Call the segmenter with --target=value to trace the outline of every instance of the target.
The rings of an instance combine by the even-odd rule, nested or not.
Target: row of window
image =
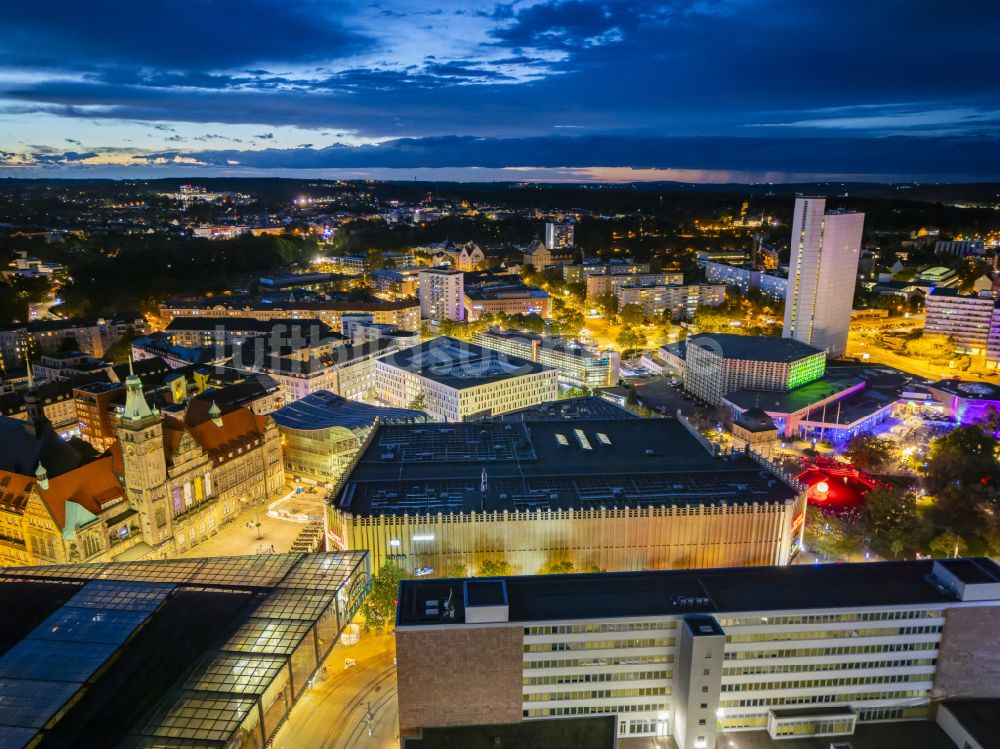
[[[523,686],[552,685],[617,681],[663,680],[672,678],[672,671],[664,670],[657,671],[618,672],[608,673],[585,673],[524,677]]]
[[[784,631],[726,635],[726,643],[770,642],[821,639],[830,639],[864,637],[883,637],[930,634],[939,633],[942,629],[940,625],[891,627],[841,630]]]
[[[673,663],[674,657],[671,653],[666,655],[618,656],[612,656],[570,659],[548,660],[533,660],[524,662],[524,669],[571,668],[605,666],[658,664],[665,663]]]
[[[811,719],[787,723],[774,727],[774,738],[783,737],[818,735],[833,735],[849,733],[853,731],[854,721],[848,718],[821,720]]]
[[[910,660],[886,660],[857,662],[851,661],[832,663],[806,663],[763,665],[723,668],[723,676],[755,675],[777,673],[800,673],[822,671],[851,670],[865,670],[932,666],[936,665],[936,657]]]
[[[613,649],[663,647],[674,647],[676,638],[670,637],[668,638],[634,639],[626,640],[600,640],[576,642],[537,643],[524,645],[524,652],[550,652]]]
[[[526,709],[522,712],[525,718],[535,718],[578,715],[600,715],[619,714],[631,712],[650,712],[661,711],[664,707],[662,703],[657,704],[601,706],[575,706],[552,708],[540,708]]]
[[[721,688],[721,692],[741,692],[765,690],[796,689],[803,689],[845,686],[883,684],[929,681],[930,674],[896,674],[890,675],[847,677],[824,679],[779,681],[771,682],[739,683],[723,684]]]
[[[943,615],[941,610],[929,610],[911,611],[891,611],[857,612],[830,614],[774,616],[768,617],[764,616],[720,618],[718,623],[723,627],[768,625],[770,626],[796,624],[816,624],[836,622],[876,621],[929,618],[939,618]]]
[[[670,687],[638,687],[622,689],[589,690],[551,693],[535,693],[524,695],[524,702],[566,701],[572,700],[609,699],[613,698],[618,699],[645,696],[660,696],[672,694]]]
[[[591,633],[672,630],[677,626],[677,621],[661,621],[658,622],[595,623],[547,626],[534,626],[524,628],[524,635],[528,636],[537,635],[557,635]]]
[[[740,660],[778,658],[813,657],[900,652],[908,652],[928,650],[935,650],[938,646],[937,642],[897,643],[810,648],[734,651],[724,653],[724,660]]]
[[[720,701],[720,708],[772,707],[825,703],[853,703],[859,701],[922,698],[928,697],[929,691],[925,689],[921,690],[882,691],[804,696],[796,696],[738,699]]]

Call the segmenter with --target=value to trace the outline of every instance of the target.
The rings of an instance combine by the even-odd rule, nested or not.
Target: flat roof
[[[689,615],[718,615],[731,613],[935,605],[954,603],[958,598],[944,587],[929,582],[935,561],[931,560],[812,565],[557,575],[520,576],[501,578],[506,584],[510,622],[533,622]],[[465,623],[462,579],[414,579],[401,582],[397,626]],[[445,599],[454,590],[455,618],[445,621],[439,616],[426,616],[425,601]],[[989,558],[977,558],[976,563],[1000,576],[1000,568]]]
[[[954,380],[942,380],[928,384],[925,386],[961,398],[971,400],[986,400],[993,401],[1000,400],[1000,386],[991,383]]]
[[[553,368],[535,362],[446,336],[441,336],[382,357],[379,361],[458,390],[479,386],[516,377],[553,370]]]
[[[325,390],[321,390],[294,401],[269,414],[282,427],[304,430],[320,430],[338,427],[349,429],[372,427],[378,419],[383,422],[424,422],[429,419],[423,411],[398,408],[379,407],[347,399]]]
[[[384,425],[377,427],[333,503],[343,511],[363,516],[402,514],[584,509],[790,501],[796,492],[749,458],[741,456],[725,459],[714,457],[675,419],[619,419],[568,421],[483,422],[416,425]]]
[[[815,404],[864,384],[862,379],[849,377],[824,377],[789,391],[775,391],[743,389],[724,395],[725,400],[744,410],[757,407],[770,414],[792,414],[811,407]],[[835,412],[826,414],[829,421],[837,416]]]
[[[687,339],[687,346],[696,345],[707,350],[720,352],[722,357],[728,359],[789,363],[820,354],[823,354],[823,350],[791,338],[764,336],[747,336],[725,333],[700,333]]]
[[[524,749],[613,749],[616,744],[616,717],[610,716],[529,721],[512,724],[474,726],[423,728],[419,737],[403,737],[403,749],[494,749],[498,747]]]
[[[944,701],[941,707],[946,707],[963,727],[983,749],[1000,749],[1000,699],[973,699],[967,700],[957,699]]]
[[[226,744],[290,660],[290,656],[326,612],[338,608],[337,595],[367,565],[365,550],[315,554],[289,554],[0,568],[0,607],[27,607],[23,621],[0,626],[0,745],[77,748],[83,742],[95,746],[143,745],[182,740],[201,746]]]
[[[579,420],[640,419],[638,415],[603,398],[591,395],[544,402],[540,404],[502,414],[491,419],[504,422],[523,421],[537,421],[552,420],[556,421]]]

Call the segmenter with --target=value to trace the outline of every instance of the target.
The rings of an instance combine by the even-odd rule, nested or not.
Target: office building
[[[328,496],[327,529],[333,547],[370,550],[374,568],[391,559],[412,574],[434,569],[439,575],[459,564],[474,572],[482,562],[504,560],[519,574],[535,574],[550,564],[569,562],[578,569],[636,570],[712,566],[786,564],[799,548],[805,509],[805,492],[762,463],[744,455],[718,457],[683,423],[674,419],[564,419],[561,414],[535,416],[522,411],[507,419],[464,424],[380,426],[372,432],[353,468]]]
[[[422,318],[437,321],[461,321],[465,320],[464,295],[464,272],[451,268],[435,268],[423,270],[418,274],[418,295]]]
[[[18,370],[28,361],[43,355],[55,354],[63,349],[67,339],[72,339],[74,350],[100,358],[131,328],[135,333],[142,334],[148,331],[148,324],[140,315],[117,318],[75,318],[59,320],[35,320],[23,323],[0,325],[0,370]]]
[[[615,716],[618,740],[642,736],[672,737],[679,749],[781,745],[781,739],[812,738],[814,747],[845,747],[875,724],[890,721],[925,721],[920,725],[937,732],[930,719],[938,701],[1000,697],[1000,663],[992,636],[1000,627],[1000,566],[985,558],[806,566],[494,578],[403,581],[396,630],[400,731],[405,735],[427,726],[506,724],[587,716]],[[899,724],[899,746],[924,746],[905,741],[915,727]],[[891,745],[859,742],[858,747]]]
[[[378,424],[421,423],[428,421],[428,416],[421,411],[380,407],[346,399],[328,391],[320,391],[306,396],[287,405],[272,414],[282,438],[285,473],[290,476],[328,484],[338,481],[349,466],[372,429]]]
[[[709,283],[716,283],[728,286],[737,286],[744,294],[752,288],[759,289],[762,293],[776,300],[784,301],[786,297],[788,278],[777,271],[767,272],[750,265],[735,265],[724,262],[711,260],[706,260],[700,263],[705,270],[706,278]]]
[[[842,356],[846,349],[863,230],[864,214],[839,211],[827,212],[825,198],[796,198],[792,228],[790,265],[783,335],[823,349],[832,357]]]
[[[641,274],[648,273],[650,269],[650,263],[636,263],[628,258],[601,262],[590,259],[578,264],[567,264],[563,266],[563,275],[565,283],[585,283],[587,278],[592,275],[604,275],[624,273]]]
[[[555,369],[524,359],[505,355],[448,337],[441,336],[378,359],[375,363],[375,391],[378,398],[389,406],[422,410],[438,421],[456,422],[488,417],[555,399],[558,394],[557,373]]]
[[[550,250],[559,250],[573,247],[575,243],[574,234],[574,224],[570,222],[547,222],[545,226],[545,247]]]
[[[960,240],[948,241],[940,240],[935,242],[934,247],[934,253],[938,255],[949,255],[961,257],[974,256],[983,256],[985,253],[983,242],[974,240]]]
[[[933,288],[925,299],[926,313],[924,329],[925,334],[933,334],[952,337],[957,351],[970,353],[981,354],[986,352],[1000,304],[993,294],[988,292],[975,295],[961,295],[955,289],[943,288]]]
[[[823,376],[827,359],[825,351],[793,339],[716,333],[704,333],[689,337],[686,342],[683,376],[685,389],[712,405],[718,405],[726,394],[743,389],[774,391],[788,391]]]
[[[547,318],[549,310],[550,294],[544,290],[515,281],[511,283],[495,282],[480,283],[473,286],[466,286],[463,301],[467,318],[471,321],[477,320],[485,314],[494,315],[537,315]]]
[[[547,336],[535,333],[503,329],[494,327],[474,334],[472,343],[503,353],[542,364],[557,369],[559,383],[562,387],[591,389],[618,384],[620,370],[620,354],[615,350],[600,351],[595,347],[582,344],[556,336]]]
[[[0,734],[6,747],[183,747],[259,749],[268,745],[363,602],[370,576],[365,553],[288,554],[0,569],[0,603],[6,611],[17,611],[18,627],[5,629],[4,651],[0,658],[4,709],[0,711]]]

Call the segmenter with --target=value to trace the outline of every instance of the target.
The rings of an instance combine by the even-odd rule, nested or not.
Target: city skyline
[[[1000,172],[1000,102],[991,59],[998,14],[990,2],[969,3],[958,13],[942,2],[923,3],[917,11],[903,4],[811,4],[791,9],[763,0],[639,4],[631,0],[542,0],[538,2],[425,4],[402,0],[345,9],[304,2],[282,4],[255,0],[230,8],[209,4],[146,4],[141,17],[117,2],[99,3],[84,19],[73,19],[45,1],[9,9],[0,46],[0,176],[82,176],[124,177],[260,175],[446,180],[776,182],[816,179],[983,181]],[[932,49],[920,50],[920,39],[933,39]]]

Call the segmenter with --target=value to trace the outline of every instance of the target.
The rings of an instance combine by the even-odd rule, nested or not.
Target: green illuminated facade
[[[819,379],[825,374],[826,357],[825,353],[820,353],[792,363],[789,368],[789,372],[787,384],[787,389],[792,389]]]

